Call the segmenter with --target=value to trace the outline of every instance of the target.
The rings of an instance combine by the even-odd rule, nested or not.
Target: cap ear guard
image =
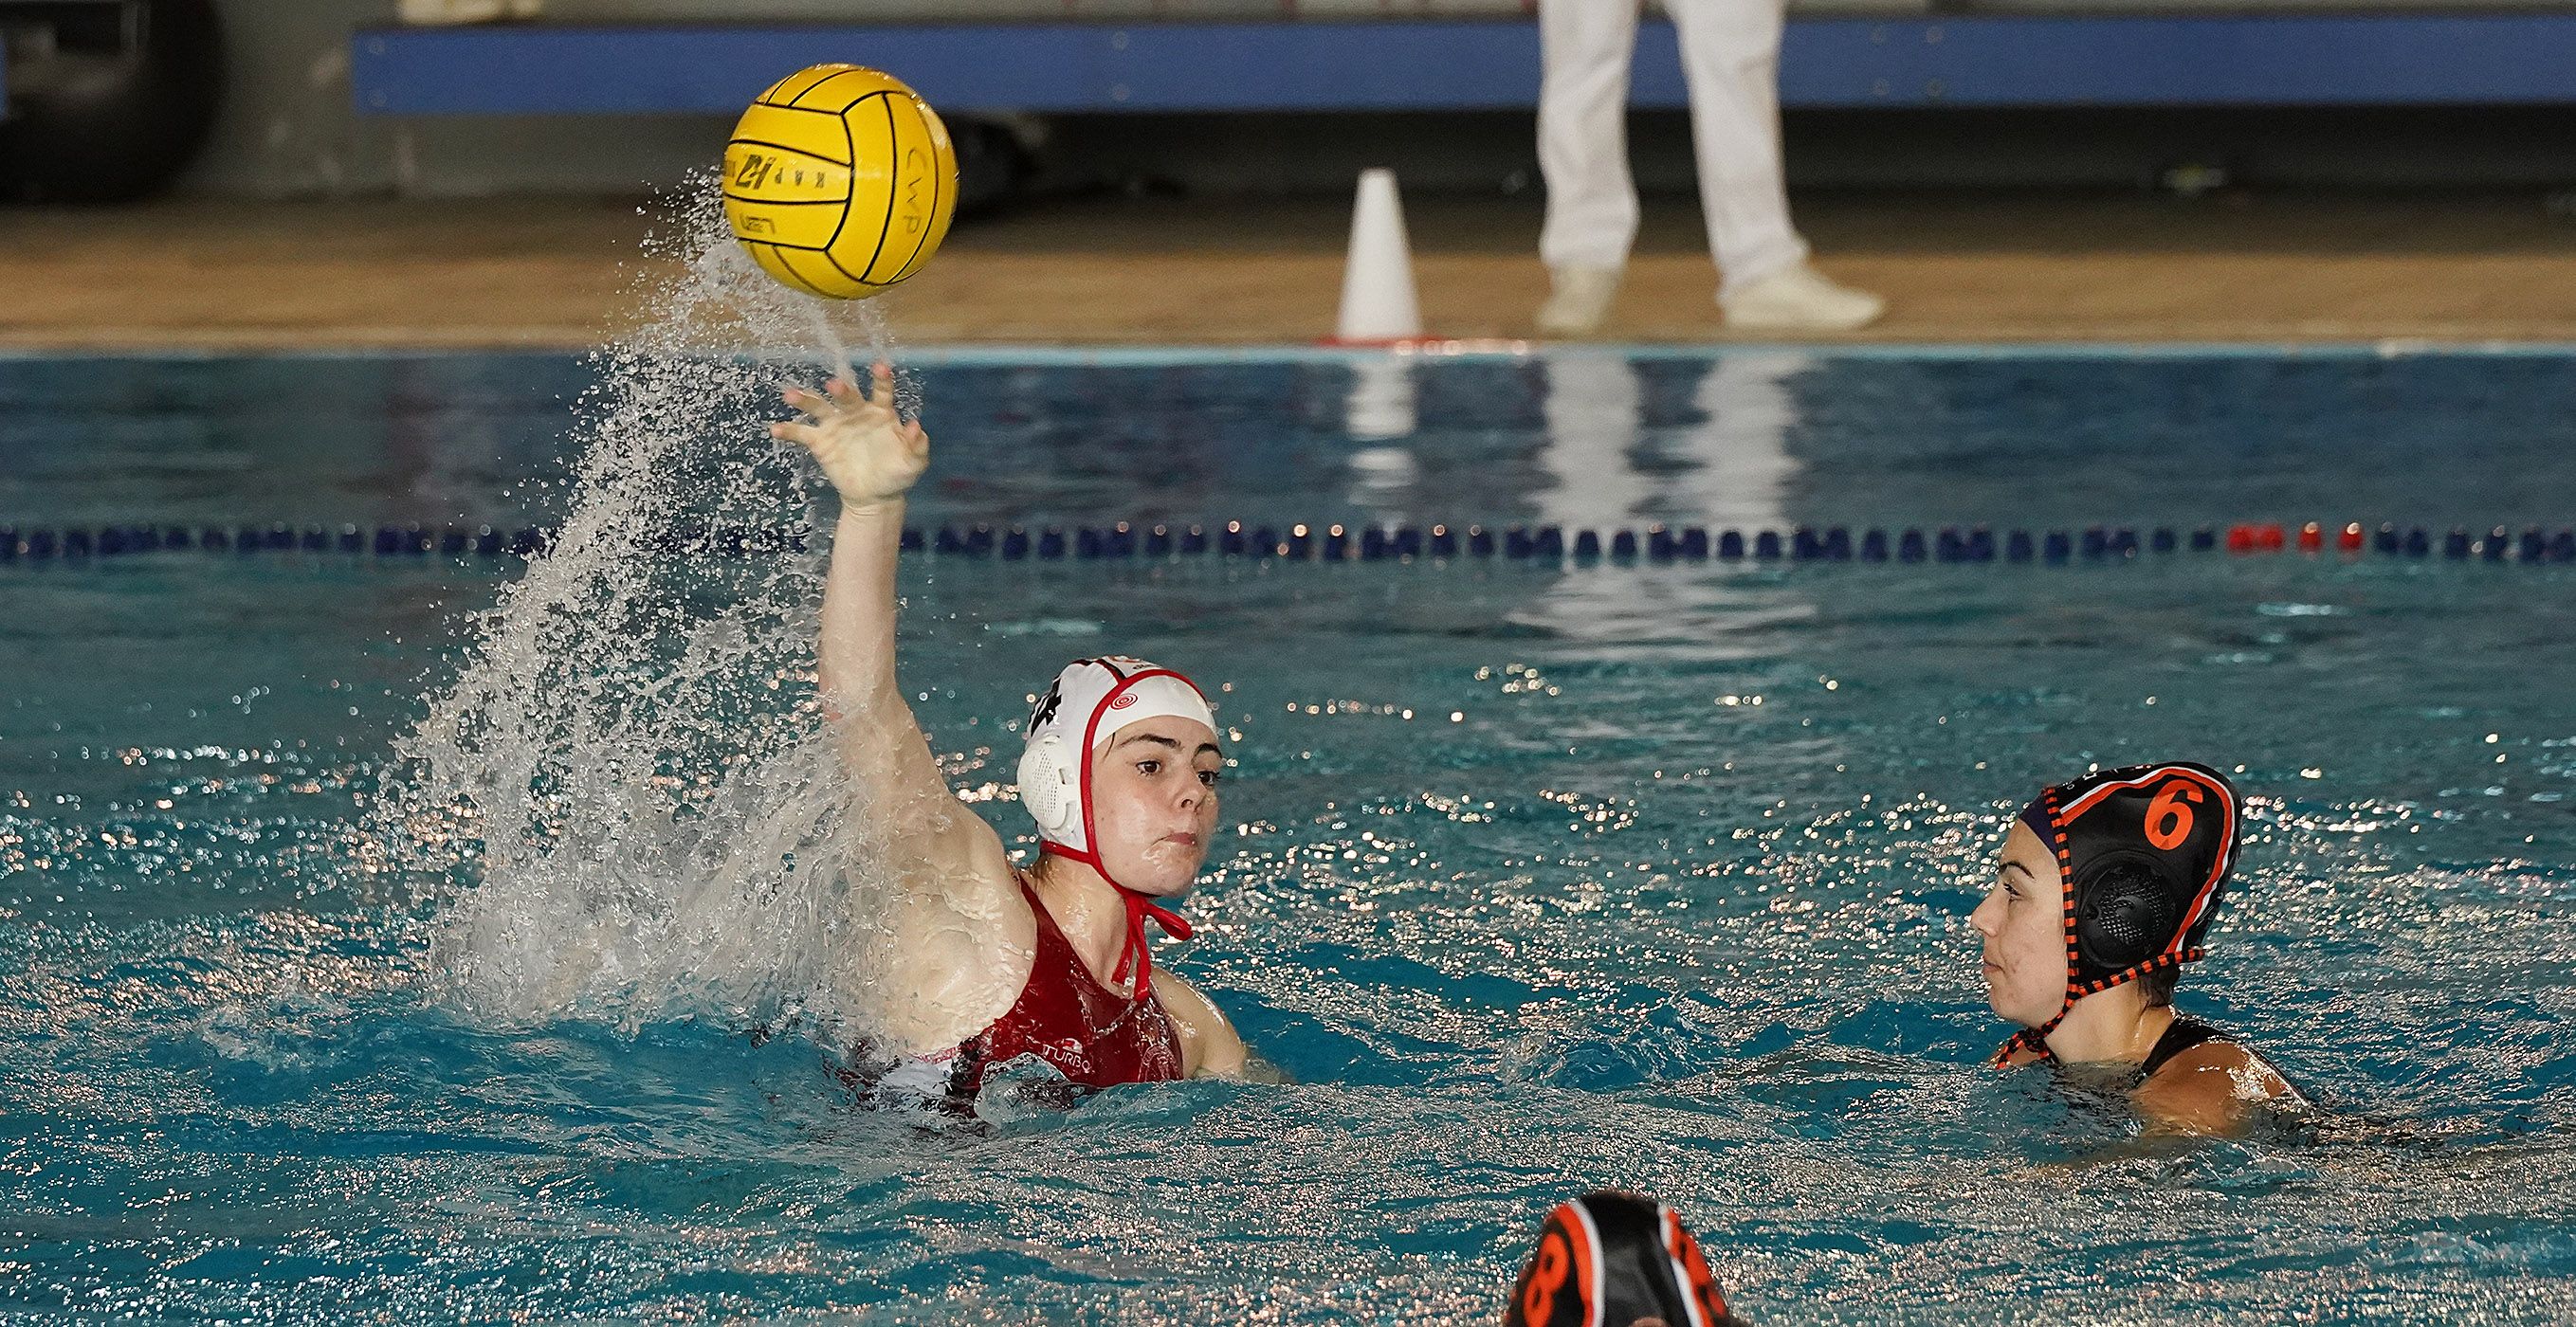
[[[1022,754],[1018,768],[1018,782],[1022,804],[1036,822],[1044,839],[1062,840],[1079,829],[1080,801],[1077,766],[1066,758],[1066,744],[1059,735],[1047,732],[1028,744]]]
[[[1059,840],[1078,828],[1079,806],[1078,771],[1064,759],[1064,744],[1060,734],[1048,727],[1062,703],[1064,681],[1060,675],[1035,702],[1026,727],[1029,738],[1016,769],[1022,805],[1037,823],[1043,840]]]
[[[2076,882],[2075,936],[2079,954],[2088,975],[2097,977],[2118,972],[2145,961],[2172,943],[2179,918],[2174,888],[2154,857],[2138,852],[2109,852],[2088,863]]]

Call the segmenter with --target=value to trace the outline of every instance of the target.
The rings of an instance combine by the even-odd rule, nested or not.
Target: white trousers
[[[1662,0],[1676,26],[1689,94],[1701,197],[1711,248],[1727,290],[1804,261],[1809,249],[1789,221],[1781,160],[1776,83],[1784,0]],[[1637,0],[1538,0],[1544,67],[1538,119],[1539,156],[1548,195],[1540,256],[1549,267],[1622,268],[1630,253],[1638,223],[1638,202],[1627,159],[1625,120],[1638,14]]]

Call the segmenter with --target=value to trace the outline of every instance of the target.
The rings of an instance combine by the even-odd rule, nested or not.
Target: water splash
[[[664,319],[646,334],[658,348],[753,357],[774,364],[812,356],[827,377],[849,375],[877,361],[893,362],[899,349],[881,301],[826,301],[795,292],[767,277],[727,235],[720,216],[709,210],[693,218],[682,216],[672,236],[647,239],[647,250],[683,250],[669,255],[681,259],[690,273],[686,284],[722,294],[724,307],[692,309],[701,319]],[[903,377],[901,406],[907,415],[919,413],[918,383]],[[809,339],[799,344],[772,345],[771,337],[799,330]]]
[[[867,980],[885,880],[843,805],[848,783],[824,735],[810,669],[822,552],[700,559],[684,550],[711,525],[798,532],[812,527],[819,487],[803,456],[766,438],[782,381],[848,366],[852,344],[886,357],[893,351],[880,313],[834,308],[776,285],[742,256],[725,231],[711,180],[696,180],[648,251],[669,260],[642,288],[646,325],[593,356],[601,381],[578,408],[582,443],[561,538],[476,623],[457,677],[396,749],[401,763],[373,820],[387,874],[427,903],[428,971],[452,1002],[477,1017],[507,1023],[598,1017],[626,1027],[685,1017],[748,1026],[800,1015],[833,1026],[851,1023]]]

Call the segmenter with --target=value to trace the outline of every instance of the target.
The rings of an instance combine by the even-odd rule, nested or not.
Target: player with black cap
[[[1543,1222],[1535,1247],[1514,1288],[1504,1316],[1505,1327],[1743,1327],[1742,1320],[1731,1315],[1694,1237],[1671,1208],[1634,1194],[1604,1190],[1556,1205]]]
[[[2231,784],[2213,769],[2183,761],[2097,772],[2045,790],[2020,813],[2000,859],[1996,884],[1970,917],[1983,940],[1983,972],[1995,1012],[2024,1026],[1994,1057],[1998,1066],[2050,1063],[2132,1066],[2139,1109],[2168,1127],[2199,1133],[2240,1129],[2257,1104],[2299,1101],[2289,1084],[2258,1056],[2203,1022],[2175,1014],[2171,1000],[2181,964],[2197,960],[2241,841],[2241,803]]]

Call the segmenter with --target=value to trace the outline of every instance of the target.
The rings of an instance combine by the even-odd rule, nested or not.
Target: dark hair
[[[2146,1008],[2171,1007],[2181,972],[2179,965],[2162,967],[2135,979]]]

